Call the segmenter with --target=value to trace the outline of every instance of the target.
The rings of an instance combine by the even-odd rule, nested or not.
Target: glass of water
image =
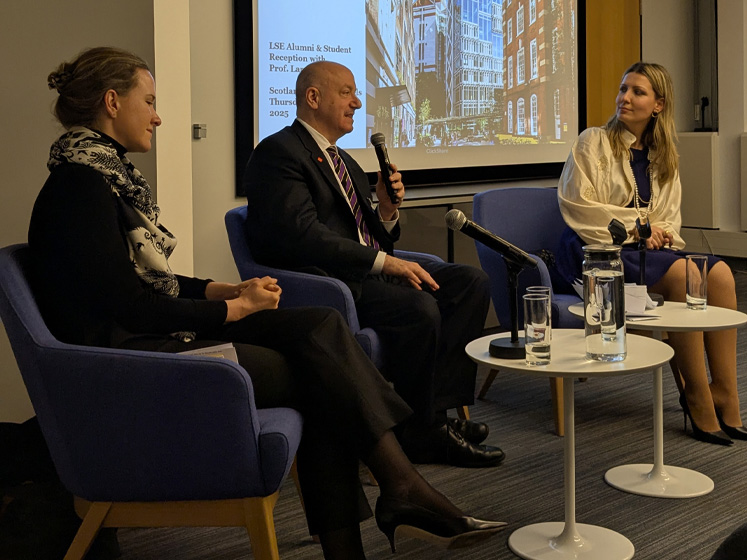
[[[548,299],[548,316],[550,321],[550,325],[552,324],[552,305],[551,288],[548,286],[530,286],[526,288],[526,294],[534,294],[547,295]],[[552,330],[550,326],[549,333],[548,340],[552,340]]]
[[[526,364],[531,365],[544,365],[549,363],[551,354],[550,345],[550,328],[551,330],[549,296],[544,294],[528,293],[523,296],[524,306],[524,323]]]
[[[701,310],[705,310],[707,305],[707,283],[708,263],[707,256],[703,255],[688,255],[686,258],[686,300],[688,309]]]

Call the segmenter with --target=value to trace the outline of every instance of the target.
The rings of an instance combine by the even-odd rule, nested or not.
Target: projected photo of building
[[[366,86],[367,136],[374,131],[384,132],[393,147],[465,146],[562,142],[568,140],[570,119],[577,119],[575,60],[575,17],[572,0],[366,0]]]
[[[574,64],[575,58],[575,41],[564,40],[575,35],[573,10],[570,0],[506,0],[504,14],[504,55],[506,60],[505,101],[505,125],[501,139],[509,142],[521,139],[546,142],[564,140],[568,131],[568,120],[576,116],[576,107],[568,104],[574,103],[575,92],[569,90],[576,81]]]

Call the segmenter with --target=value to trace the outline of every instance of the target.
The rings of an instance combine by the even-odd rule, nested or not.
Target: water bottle
[[[583,277],[585,338],[587,359],[612,362],[625,360],[626,355],[625,302],[623,264],[620,258],[621,246],[600,244],[584,246]]]

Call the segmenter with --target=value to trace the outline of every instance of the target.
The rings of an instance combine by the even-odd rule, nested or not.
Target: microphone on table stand
[[[640,217],[636,219],[636,228],[639,239],[638,244],[640,264],[639,266],[640,270],[639,285],[646,285],[645,281],[646,259],[646,250],[647,252],[646,240],[650,238],[652,234],[651,226],[647,218],[643,218],[643,221]],[[664,300],[663,296],[659,294],[648,292],[648,297],[659,306],[663,304]]]
[[[472,221],[467,219],[463,212],[457,209],[451,209],[445,216],[446,223],[451,230],[460,231],[498,253],[503,257],[507,270],[507,277],[509,293],[509,303],[511,327],[511,334],[510,339],[502,338],[492,340],[489,345],[489,352],[492,357],[510,359],[525,359],[524,337],[518,337],[518,274],[526,268],[536,268],[537,260],[521,249],[506,241]]]

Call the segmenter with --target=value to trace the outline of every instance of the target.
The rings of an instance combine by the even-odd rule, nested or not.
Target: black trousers
[[[185,343],[167,337],[140,337],[128,340],[125,347],[136,349],[177,352],[230,342],[236,347],[238,360],[252,378],[257,408],[287,406],[300,410],[304,419],[303,434],[297,457],[298,471],[310,532],[314,534],[347,527],[371,516],[371,511],[359,480],[359,460],[366,457],[383,434],[407,418],[412,412],[382,376],[365,354],[338,312],[329,308],[319,307],[261,311],[209,333],[199,333],[196,341]]]
[[[394,385],[396,391],[414,410],[413,420],[429,425],[434,421],[436,412],[474,403],[476,366],[464,351],[466,344],[482,334],[489,304],[489,279],[483,271],[474,267],[451,263],[429,263],[424,266],[440,287],[435,291],[414,289],[408,284],[383,281],[374,277],[365,280],[356,306],[361,326],[373,328],[381,337],[385,360],[382,372]]]

